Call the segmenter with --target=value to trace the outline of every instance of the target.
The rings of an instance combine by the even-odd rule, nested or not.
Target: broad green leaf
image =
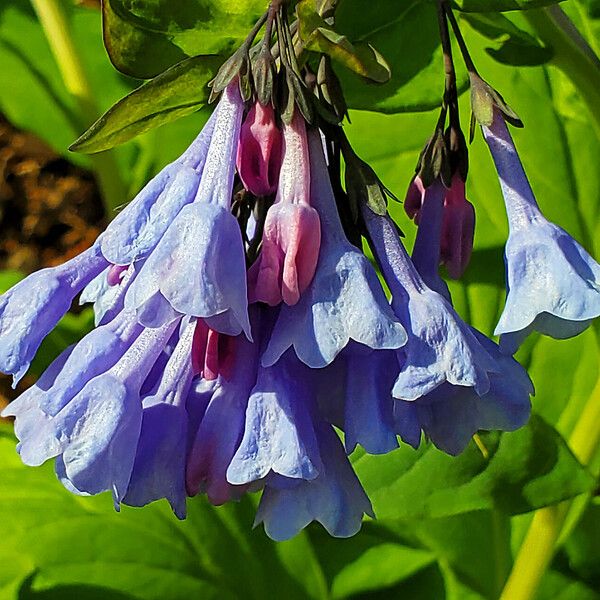
[[[553,57],[553,49],[545,47],[532,35],[519,27],[507,17],[498,13],[466,13],[462,16],[473,28],[486,37],[494,41],[496,47],[486,48],[487,52],[500,63],[512,65],[535,65],[547,63]]]
[[[12,0],[1,3],[0,22],[0,110],[13,125],[37,135],[59,154],[81,165],[89,166],[89,158],[71,155],[66,149],[88,124],[78,121],[75,101],[67,91],[41,28],[28,0]],[[104,110],[132,89],[132,82],[115,71],[107,59],[99,33],[100,23],[99,11],[81,7],[73,7],[69,12],[74,40],[100,109]],[[127,174],[132,156],[132,148],[118,154],[123,174]],[[68,8],[72,3],[64,2]]]
[[[24,467],[15,451],[15,442],[7,425],[0,425],[0,462],[3,472],[0,481],[0,514],[11,517],[2,519],[1,559],[12,554],[18,557],[9,570],[0,571],[0,592],[20,588],[24,598],[47,597],[105,598],[119,600],[124,598],[185,600],[191,597],[223,599],[236,598],[261,599],[279,594],[290,599],[321,598],[326,595],[325,584],[305,533],[280,546],[269,540],[261,528],[252,530],[255,507],[252,497],[220,509],[212,507],[202,499],[190,500],[188,508],[188,520],[180,523],[163,502],[141,509],[124,508],[117,514],[108,495],[80,498],[66,491],[57,480],[50,465],[34,468]]]
[[[398,535],[395,528],[389,529],[381,522],[366,522],[359,536],[345,540],[331,538],[322,529],[314,528],[308,529],[312,544],[324,568],[331,590],[331,598],[344,598],[381,589],[392,587],[430,566],[435,560],[435,555],[413,542],[407,542]]]
[[[267,0],[239,0],[232,2],[225,0],[149,0],[143,3],[132,0],[103,0],[104,36],[106,48],[115,67],[125,73],[140,78],[151,78],[188,56],[231,53],[245,39],[255,22],[268,6]]]
[[[322,19],[316,11],[313,0],[304,0],[297,5],[297,12],[300,24],[299,34],[307,49],[327,54],[347,68],[366,79],[379,83],[384,83],[389,81],[391,75],[389,67],[384,58],[371,45],[363,43],[354,44],[344,35],[338,33],[329,27],[326,21]]]
[[[373,502],[375,513],[381,518],[409,519],[414,518],[434,518],[478,510],[495,508],[507,514],[518,514],[558,502],[585,492],[594,486],[593,479],[579,464],[557,432],[537,416],[533,416],[527,426],[516,432],[504,434],[485,434],[482,438],[490,456],[486,459],[473,443],[458,457],[449,457],[431,446],[424,446],[416,452],[406,446],[384,457],[363,455],[353,464]]]
[[[560,2],[563,0],[453,0],[456,5],[462,10],[468,12],[494,12],[520,10],[524,10],[549,6]]]
[[[596,499],[588,507],[574,532],[566,542],[564,550],[568,557],[570,568],[581,580],[585,582],[593,589],[600,590],[600,500]]]
[[[363,0],[344,0],[339,6],[336,16],[336,27],[354,41],[369,43],[381,53],[390,66],[392,76],[389,82],[376,86],[366,86],[362,79],[352,74],[340,71],[340,77],[349,107],[354,109],[371,110],[388,113],[428,110],[440,105],[443,88],[443,65],[435,3],[420,1],[398,3],[394,1],[378,3],[376,8],[365,8]],[[467,79],[462,75],[459,84],[463,88]]]
[[[201,109],[208,101],[209,92],[207,84],[214,76],[223,60],[219,57],[201,56],[184,60],[132,92],[112,107],[93,124],[69,149],[89,153],[99,152],[123,143],[140,134]]]

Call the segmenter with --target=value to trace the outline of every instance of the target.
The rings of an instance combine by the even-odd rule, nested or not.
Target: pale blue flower
[[[102,256],[98,244],[60,266],[44,269],[32,274],[20,282],[0,297],[0,372],[13,375],[14,386],[23,377],[43,340],[69,309],[75,296],[91,281],[108,266],[108,261]]]
[[[490,387],[489,374],[498,370],[496,363],[473,335],[469,327],[461,320],[447,300],[426,286],[407,254],[389,217],[376,216],[369,208],[364,207],[363,214],[374,250],[392,295],[392,308],[408,332],[408,340],[405,347],[398,351],[401,369],[393,390],[394,398],[412,401],[424,396],[446,382],[455,386],[473,387],[479,396],[485,394]]]
[[[533,194],[505,122],[500,113],[496,109],[493,124],[482,129],[496,165],[506,206],[510,231],[505,250],[507,282],[507,295],[505,307],[495,331],[501,338],[501,349],[508,353],[514,353],[520,344],[530,332],[535,331],[559,339],[572,337],[584,331],[600,313],[600,265],[565,231],[547,220],[541,212]]]
[[[262,365],[269,366],[274,365],[291,346],[299,359],[311,368],[320,368],[330,364],[351,339],[375,349],[397,348],[406,343],[406,332],[390,309],[374,269],[366,257],[346,239],[337,211],[319,133],[312,131],[309,135],[309,148],[311,163],[311,201],[321,220],[321,245],[318,263],[314,277],[296,305],[282,306],[268,345],[262,357]]]
[[[322,468],[318,476],[312,480],[301,480],[294,485],[287,484],[279,478],[274,480],[275,486],[267,483],[261,499],[254,524],[263,523],[268,536],[277,541],[282,541],[291,538],[313,521],[321,523],[330,534],[336,537],[350,537],[360,530],[364,513],[374,518],[372,506],[346,456],[341,442],[331,425],[321,422],[316,424],[316,431],[320,454],[322,458]]]
[[[228,87],[217,107],[213,132],[201,179],[194,202],[182,208],[172,221],[143,265],[126,294],[125,307],[136,311],[140,322],[148,327],[158,327],[182,315],[204,318],[212,329],[228,335],[237,335],[242,331],[251,338],[247,309],[246,272],[244,247],[241,232],[237,221],[230,211],[235,163],[243,105],[236,85]]]

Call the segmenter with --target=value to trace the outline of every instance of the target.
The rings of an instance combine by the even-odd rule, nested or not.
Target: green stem
[[[63,5],[64,0],[30,0],[43,28],[52,53],[59,69],[66,89],[74,98],[77,103],[82,126],[88,126],[96,120],[101,113],[98,107],[88,79],[72,36],[69,21]],[[107,217],[111,217],[117,207],[127,200],[125,185],[120,176],[117,163],[113,153],[109,151],[91,156],[92,166],[97,178]]]
[[[578,499],[537,510],[515,560],[513,568],[499,600],[530,600],[534,598],[542,578],[550,564],[571,508]],[[569,439],[569,446],[582,465],[588,465],[594,460],[600,445],[600,377],[586,404]]]
[[[577,31],[562,10],[558,6],[551,9],[538,9],[522,11],[523,15],[528,21],[542,41],[554,49],[554,56],[551,62],[559,69],[572,81],[589,110],[597,134],[600,138],[600,69],[598,65],[598,60],[593,51]]]

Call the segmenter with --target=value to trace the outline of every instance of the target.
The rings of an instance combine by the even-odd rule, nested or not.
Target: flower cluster
[[[254,95],[245,102],[236,77],[222,91],[220,101],[201,133],[181,157],[163,169],[110,224],[91,248],[65,264],[33,274],[0,297],[0,371],[13,375],[15,383],[25,374],[42,341],[78,297],[94,304],[96,328],[57,358],[39,380],[2,413],[14,417],[19,452],[26,465],[39,465],[54,458],[57,476],[73,494],[112,493],[117,510],[121,504],[140,506],[165,498],[180,519],[186,516],[186,497],[204,493],[217,506],[249,492],[262,491],[256,519],[274,540],[287,540],[312,521],[318,521],[334,536],[349,536],[359,530],[364,515],[375,515],[347,456],[360,444],[367,453],[384,454],[404,443],[417,447],[425,437],[447,454],[460,454],[478,430],[515,430],[528,420],[533,383],[512,354],[532,329],[561,339],[581,332],[600,312],[600,267],[566,232],[546,220],[536,204],[500,110],[483,130],[498,169],[511,229],[506,248],[508,299],[496,332],[501,335],[500,346],[461,320],[439,271],[440,263],[456,279],[467,269],[473,243],[475,220],[474,206],[465,199],[465,179],[454,165],[449,176],[415,177],[406,198],[406,211],[420,225],[411,258],[392,219],[362,202],[353,215],[337,176],[335,143],[340,129],[308,123],[296,100],[286,117]],[[348,234],[348,222],[367,239],[391,297],[389,301],[374,266]],[[357,157],[346,168],[363,168]]]

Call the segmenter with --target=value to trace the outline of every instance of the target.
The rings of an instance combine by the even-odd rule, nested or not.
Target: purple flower
[[[408,332],[408,342],[399,352],[401,369],[393,390],[394,397],[405,400],[415,400],[427,394],[446,382],[455,386],[473,387],[479,396],[485,394],[490,386],[489,373],[497,371],[496,363],[473,335],[468,326],[464,323],[445,299],[425,285],[406,252],[391,221],[386,217],[377,216],[365,206],[363,214],[376,256],[392,294],[392,308]]]
[[[118,214],[99,238],[103,254],[115,265],[127,265],[148,255],[156,246],[174,219],[184,206],[192,202],[198,190],[209,147],[215,128],[218,111],[215,111],[197,138],[181,157],[166,167],[141,190],[133,201]]]
[[[258,359],[258,346],[238,335],[235,339],[234,358],[234,366],[228,379],[220,375],[218,379],[206,383],[205,395],[210,397],[189,452],[186,473],[187,492],[191,496],[201,493],[206,493],[210,502],[219,505],[242,496],[247,490],[247,485],[232,485],[226,478],[227,470],[240,444],[244,431],[245,415],[250,393],[256,382]],[[258,322],[254,319],[254,328],[258,330]]]
[[[313,402],[311,390],[304,378],[303,366],[293,354],[288,353],[273,367],[259,367],[257,381],[250,395],[246,412],[244,434],[240,445],[227,470],[227,480],[234,484],[246,484],[265,478],[271,473],[292,479],[314,479],[322,468],[313,425]]]
[[[143,265],[128,290],[125,301],[126,308],[136,311],[138,320],[147,327],[158,327],[182,315],[204,318],[212,329],[228,335],[237,335],[243,330],[250,340],[250,329],[247,310],[246,271],[244,248],[240,229],[237,221],[230,211],[236,152],[243,109],[243,104],[236,85],[231,85],[225,91],[216,111],[213,134],[195,200],[181,209]]]
[[[314,278],[296,305],[292,306],[283,305],[266,349],[262,357],[262,365],[273,366],[289,348],[293,347],[299,359],[311,368],[320,368],[330,364],[351,339],[372,348],[398,348],[406,342],[406,332],[391,311],[375,272],[367,258],[346,240],[337,211],[328,173],[320,137],[317,132],[309,132],[309,150],[311,162],[311,200],[319,215],[321,223],[321,245],[319,258]]]
[[[42,341],[69,309],[75,296],[91,281],[108,266],[108,262],[100,253],[99,246],[96,245],[60,266],[44,269],[29,276],[0,297],[0,371],[12,375],[15,386],[26,372]]]
[[[461,454],[475,433],[480,430],[490,430],[513,431],[524,425],[529,418],[531,405],[529,397],[533,392],[533,386],[524,369],[511,357],[502,355],[497,345],[478,332],[472,330],[482,345],[496,359],[500,372],[490,374],[490,387],[488,392],[480,396],[471,388],[444,384],[417,401],[394,400],[393,408],[396,431],[406,443],[418,448],[422,431],[438,448],[451,455]]]
[[[483,131],[496,165],[505,202],[510,230],[505,253],[508,292],[505,307],[495,331],[501,338],[501,349],[512,354],[528,334],[534,330],[558,339],[568,338],[578,334],[588,327],[593,319],[600,315],[600,265],[565,231],[547,220],[540,211],[526,176],[505,122],[497,109],[491,127],[483,127]]]
[[[166,498],[179,519],[186,518],[186,496],[185,477],[186,467],[188,418],[186,408],[186,402],[191,386],[193,377],[191,352],[195,326],[195,322],[189,321],[183,328],[176,346],[167,363],[156,390],[142,399],[142,423],[132,472],[123,503],[133,506],[143,506],[157,499]]]
[[[316,435],[320,454],[322,458],[322,466],[318,476],[311,480],[301,480],[294,485],[279,478],[274,480],[274,485],[267,483],[261,499],[254,524],[264,523],[266,533],[274,540],[281,541],[291,538],[313,521],[320,522],[331,535],[338,537],[351,537],[360,529],[364,513],[374,518],[372,506],[346,456],[341,442],[331,425],[321,422],[316,424]]]
[[[111,489],[116,503],[121,502],[126,493],[133,467],[142,421],[142,405],[140,399],[140,390],[143,382],[176,326],[175,322],[159,329],[145,329],[115,365],[100,375],[90,379],[81,390],[53,419],[53,425],[61,445],[65,476],[76,490],[90,494],[95,494]]]

